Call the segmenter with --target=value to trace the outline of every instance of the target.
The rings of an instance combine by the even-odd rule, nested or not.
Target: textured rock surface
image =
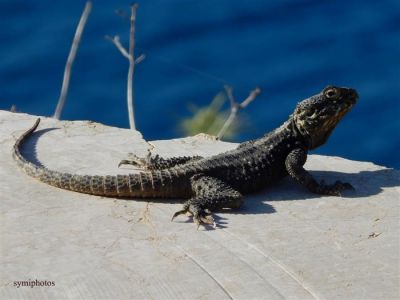
[[[306,166],[313,174],[330,182],[338,179],[350,182],[357,190],[344,193],[343,197],[324,197],[311,194],[288,179],[262,193],[247,196],[245,206],[239,211],[216,214],[221,228],[214,230],[197,229],[183,217],[174,222],[170,222],[171,215],[180,208],[181,203],[155,203],[99,197],[75,193],[48,186],[28,177],[17,168],[11,157],[11,149],[16,137],[32,125],[36,117],[0,111],[0,164],[1,250],[0,299],[98,299],[102,298],[127,299],[137,298],[174,299],[249,299],[253,298],[332,299],[399,299],[400,213],[400,176],[399,171],[364,162],[351,161],[335,157],[311,156]],[[85,174],[114,174],[131,172],[130,168],[118,169],[116,164],[130,152],[144,157],[149,146],[138,133],[90,122],[60,122],[50,119],[43,119],[38,132],[33,135],[23,152],[26,157],[54,169]],[[196,154],[206,156],[230,149],[236,145],[198,137],[178,140],[152,142],[155,146],[153,152],[165,156]],[[15,287],[15,281],[52,281],[56,286],[42,287]]]

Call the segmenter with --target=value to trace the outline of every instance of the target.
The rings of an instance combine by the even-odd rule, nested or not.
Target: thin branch
[[[223,126],[219,132],[218,131],[217,139],[219,139],[219,140],[223,137],[226,132],[226,131],[232,123],[235,118],[237,114],[237,107],[233,107],[231,110],[231,112],[228,118],[225,122]]]
[[[146,57],[146,55],[145,54],[141,54],[140,56],[135,59],[135,64],[138,64],[143,61]]]
[[[123,56],[129,60],[129,54],[125,48],[123,46],[120,41],[120,39],[118,35],[117,35],[113,37],[106,35],[105,38],[114,44]]]
[[[248,97],[243,101],[239,105],[241,109],[246,107],[253,101],[254,101],[257,96],[261,94],[261,89],[258,87],[255,88],[255,89],[251,91]]]
[[[232,89],[230,86],[226,85],[224,87],[229,100],[230,100],[231,109],[230,114],[227,119],[218,133],[217,138],[220,139],[223,137],[227,130],[229,128],[236,117],[239,110],[244,108],[248,106],[252,101],[254,101],[257,96],[261,93],[261,89],[259,88],[258,87],[251,91],[248,97],[240,103],[236,102],[236,101],[233,95]]]
[[[83,31],[92,8],[92,1],[87,1],[76,30],[72,45],[68,56],[65,68],[64,73],[63,81],[60,95],[58,103],[53,117],[59,120],[67,97],[70,79],[71,72],[72,68],[76,55]]]
[[[135,29],[136,13],[138,5],[135,3],[131,5],[130,31],[129,54],[129,67],[127,79],[127,100],[128,112],[130,128],[134,130],[136,129],[134,115],[134,97],[133,84],[133,80],[135,65],[134,51],[135,43]]]
[[[133,80],[135,68],[135,64],[142,62],[145,58],[145,54],[141,54],[136,60],[134,56],[135,38],[135,27],[136,15],[138,4],[133,3],[131,6],[130,29],[129,52],[126,49],[121,43],[119,36],[115,36],[113,37],[109,36],[105,36],[106,39],[113,43],[124,57],[128,59],[129,63],[129,67],[127,79],[127,100],[129,123],[131,129],[136,130],[134,114],[134,99]]]
[[[122,44],[120,40],[120,37],[117,35],[113,37],[108,35],[106,35],[105,38],[106,39],[115,45],[122,55],[129,60],[129,54],[128,52]],[[138,64],[142,62],[146,57],[146,55],[145,54],[141,54],[140,56],[135,59],[135,64]]]
[[[224,85],[225,91],[227,95],[229,100],[230,100],[230,103],[231,107],[235,106],[236,101],[235,100],[233,94],[233,92],[232,87],[231,87],[228,85]]]

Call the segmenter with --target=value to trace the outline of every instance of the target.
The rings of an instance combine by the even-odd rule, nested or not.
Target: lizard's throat
[[[339,122],[342,118],[346,112],[343,112],[333,117],[329,118],[323,122],[319,121],[317,122],[313,120],[303,119],[304,120],[294,118],[295,125],[300,133],[304,137],[309,141],[309,145],[310,149],[314,149],[326,143],[326,142]]]

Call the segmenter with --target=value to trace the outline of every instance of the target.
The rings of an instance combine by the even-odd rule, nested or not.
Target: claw
[[[135,155],[132,155],[132,158],[128,159],[121,160],[117,167],[119,167],[122,165],[132,165],[139,168],[143,169],[147,169],[147,167],[145,159],[139,157]]]
[[[184,214],[188,211],[184,209],[176,212],[175,212],[173,216],[172,217],[171,222],[178,216],[182,214]]]
[[[118,169],[121,165],[126,164],[130,164],[130,161],[128,160],[121,160],[118,165]]]
[[[192,216],[193,216],[193,221],[196,225],[198,230],[201,225],[211,225],[214,229],[217,226],[215,221],[211,214],[211,211],[207,210],[198,209],[194,209],[187,205],[183,207],[183,209],[178,211],[174,213],[171,219],[172,222],[177,216],[184,214],[188,214]]]
[[[214,227],[212,228],[216,228],[216,224],[212,216],[208,215],[209,216],[200,215],[198,215],[194,217],[194,221],[197,226],[197,229],[199,229],[200,225],[210,225]]]
[[[213,217],[211,216],[201,216],[200,219],[202,223],[211,225],[215,223]]]

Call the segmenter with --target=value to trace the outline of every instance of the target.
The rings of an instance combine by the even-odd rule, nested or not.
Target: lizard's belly
[[[285,168],[284,163],[277,163],[265,168],[255,166],[249,167],[243,166],[234,170],[226,172],[221,180],[225,181],[228,184],[233,188],[240,192],[244,194],[249,193],[256,192],[275,183],[287,175],[287,172]]]

